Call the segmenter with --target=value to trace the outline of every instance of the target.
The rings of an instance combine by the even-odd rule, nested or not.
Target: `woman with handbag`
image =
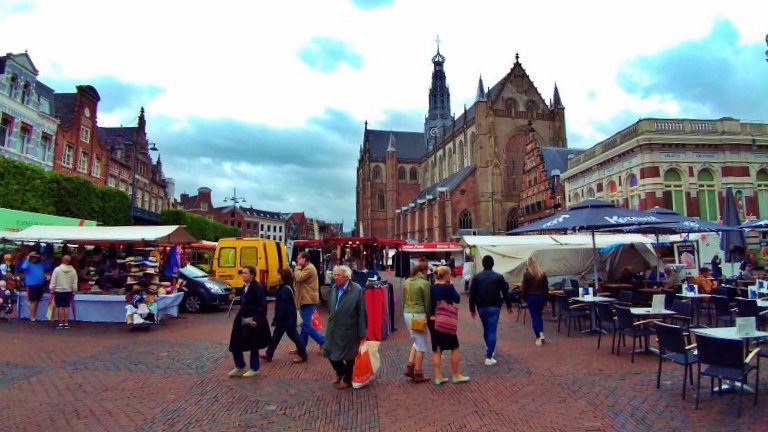
[[[293,363],[302,363],[306,362],[308,358],[304,343],[300,338],[297,328],[300,324],[292,284],[294,280],[293,274],[290,269],[280,269],[279,274],[280,284],[276,293],[275,308],[273,320],[272,324],[274,328],[271,344],[260,358],[270,363],[274,354],[284,334],[295,344],[297,357],[292,360]]]
[[[456,306],[460,301],[460,295],[452,284],[450,268],[446,266],[439,266],[436,271],[436,282],[431,288],[431,295],[430,316],[428,322],[431,338],[433,355],[432,362],[435,375],[434,383],[439,386],[449,380],[442,375],[441,366],[441,355],[444,350],[452,351],[450,356],[452,376],[451,381],[455,384],[468,382],[470,377],[461,374],[459,370],[460,361],[459,342],[456,332],[458,323],[458,310]]]
[[[403,374],[412,379],[414,383],[422,383],[428,381],[422,371],[424,356],[427,349],[426,337],[428,308],[431,303],[430,298],[430,285],[427,280],[428,267],[425,263],[419,262],[411,269],[410,276],[403,284],[403,307],[404,319],[411,336],[413,344],[410,350],[408,360]]]
[[[259,374],[260,363],[258,350],[268,347],[271,341],[271,334],[267,317],[266,287],[255,280],[256,270],[254,266],[248,265],[241,270],[241,277],[244,283],[240,309],[234,319],[230,338],[229,349],[233,356],[235,367],[228,373],[228,377],[253,377]],[[250,368],[246,370],[244,355],[245,351],[250,351]]]

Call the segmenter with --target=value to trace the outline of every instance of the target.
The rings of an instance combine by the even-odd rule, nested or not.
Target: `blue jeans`
[[[299,337],[304,346],[306,347],[310,336],[318,345],[323,345],[325,341],[325,337],[314,328],[311,324],[312,317],[317,307],[314,303],[300,306],[300,315],[302,319],[301,331]]]
[[[492,358],[495,351],[497,336],[497,329],[500,312],[500,308],[491,306],[492,307],[484,307],[478,308],[478,313],[480,317],[484,333],[484,340],[486,344],[486,358]]]
[[[252,350],[250,353],[250,369],[257,371],[259,370],[260,366],[259,354],[258,350]],[[245,367],[244,353],[242,351],[238,351],[232,353],[234,361],[236,367],[241,369]]]
[[[533,329],[537,340],[543,330],[543,324],[544,326],[542,315],[546,300],[546,296],[542,295],[534,294],[528,296],[526,301],[530,312]]]

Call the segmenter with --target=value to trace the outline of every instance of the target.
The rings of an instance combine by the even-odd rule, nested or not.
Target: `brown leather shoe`
[[[344,382],[346,381],[342,381],[337,385],[337,389],[339,390],[343,390],[351,387],[350,383]]]
[[[406,366],[403,373],[404,375],[405,376],[411,379],[415,378],[414,377],[414,371],[415,365],[411,363],[410,364],[406,364]]]
[[[338,384],[342,381],[342,377],[337,375],[335,379],[330,382],[333,384]]]
[[[308,361],[308,358],[306,357],[297,357],[292,360],[292,363],[296,364],[300,363],[304,363]]]
[[[260,358],[266,362],[270,362],[272,361],[272,357],[267,355],[263,353],[259,355]]]
[[[429,381],[429,378],[425,377],[422,371],[415,371],[413,377],[413,382],[416,383],[423,383]]]

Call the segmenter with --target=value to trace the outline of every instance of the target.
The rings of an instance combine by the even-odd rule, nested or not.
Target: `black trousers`
[[[330,362],[335,371],[337,376],[341,377],[344,382],[351,384],[353,367],[354,369],[355,360],[331,361]]]
[[[286,334],[295,345],[298,355],[302,358],[307,358],[307,354],[305,345],[301,341],[298,334],[297,328],[295,327],[288,328],[277,326],[274,330],[272,337],[271,343],[266,352],[266,355],[271,358],[276,350],[284,334]]]

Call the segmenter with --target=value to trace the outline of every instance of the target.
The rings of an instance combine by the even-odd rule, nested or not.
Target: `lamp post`
[[[237,208],[238,204],[246,202],[245,198],[241,196],[238,196],[236,192],[236,188],[233,188],[233,195],[230,197],[225,197],[223,201],[226,203],[228,201],[233,203],[233,210],[231,214],[231,225],[235,227],[235,221]],[[242,235],[242,227],[240,227],[241,233]],[[259,231],[259,229],[256,230]],[[259,228],[261,227],[256,227]]]

